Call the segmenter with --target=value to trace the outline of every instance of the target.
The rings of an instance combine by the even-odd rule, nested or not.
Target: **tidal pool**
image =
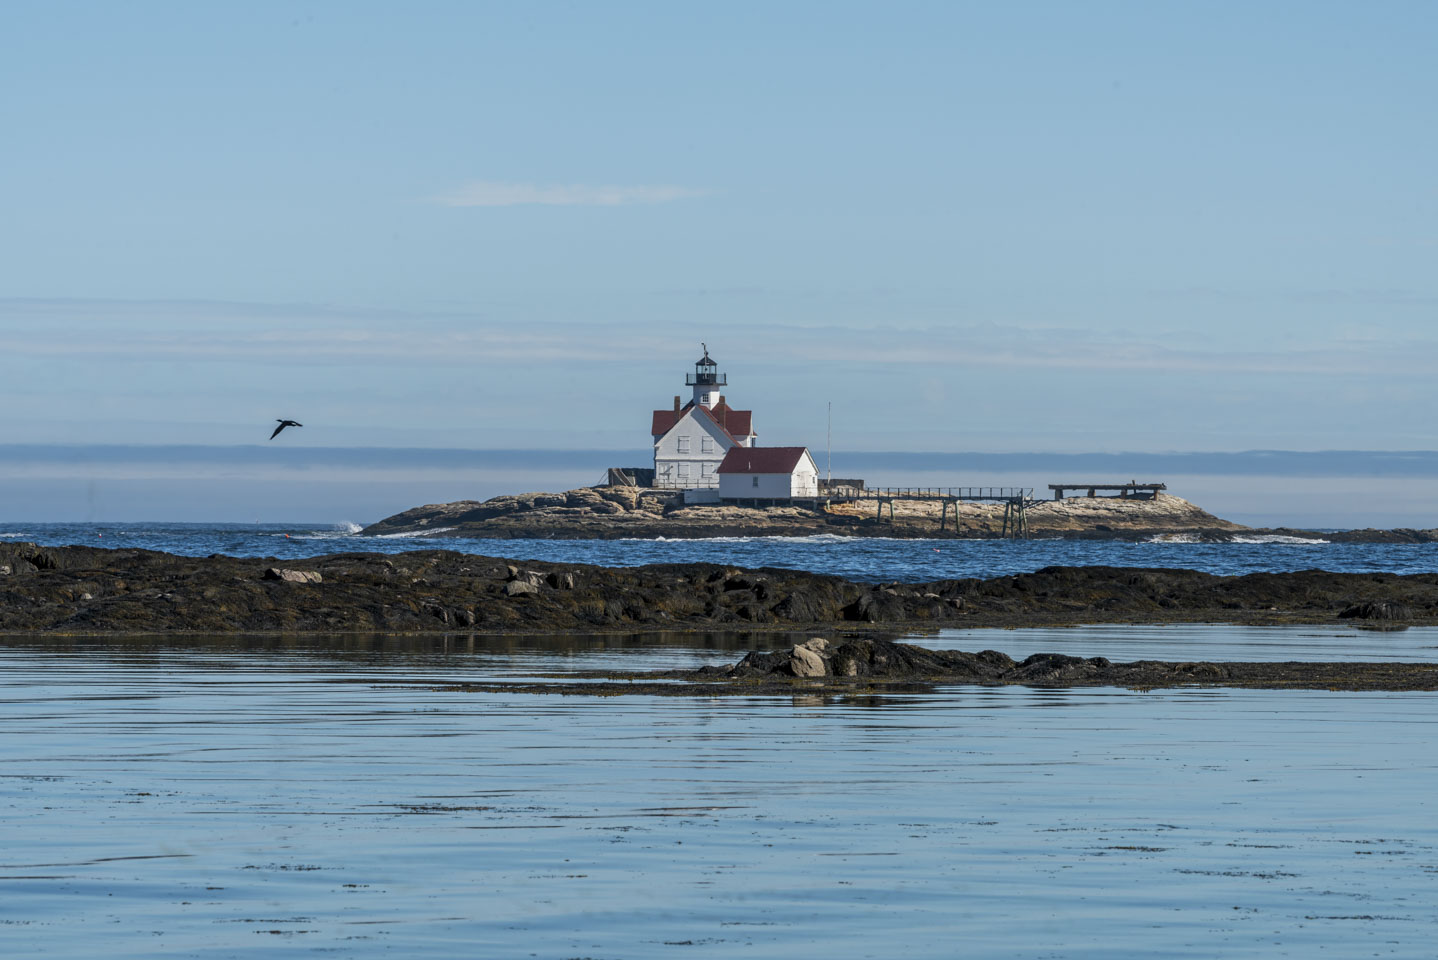
[[[431,688],[458,681],[577,669],[732,662],[734,644],[489,640],[262,644],[10,640],[0,645],[0,949],[9,957],[1168,957],[1354,955],[1428,957],[1438,917],[1438,698],[1433,694],[946,687],[920,696],[691,698],[551,696],[441,692]],[[1132,635],[943,637],[942,644],[1020,654],[1061,639],[1068,653],[1192,656],[1193,643],[1243,647],[1243,627],[1187,637],[1156,631],[1156,655]],[[1250,638],[1286,648],[1355,634]],[[1424,643],[1417,632],[1356,643]]]

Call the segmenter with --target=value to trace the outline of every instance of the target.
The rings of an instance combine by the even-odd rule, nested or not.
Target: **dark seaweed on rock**
[[[1412,610],[1405,603],[1384,601],[1368,601],[1351,605],[1337,615],[1343,619],[1382,620],[1410,620],[1413,615]]]
[[[1337,617],[1382,618],[1417,624],[1438,622],[1438,576],[1310,571],[1225,577],[1187,570],[1052,566],[1029,574],[986,579],[955,579],[913,584],[852,582],[833,576],[773,568],[746,570],[712,564],[674,564],[624,568],[507,560],[446,551],[417,551],[398,554],[342,553],[281,562],[272,558],[182,557],[154,551],[0,543],[0,630],[12,632],[119,633],[181,632],[474,632],[497,633],[791,629],[832,625],[871,625],[884,629],[1120,622],[1332,623]]]
[[[1138,661],[1117,664],[1104,657],[1085,658],[1053,653],[1033,654],[1019,663],[997,651],[968,652],[933,650],[878,638],[858,637],[832,642],[816,637],[786,651],[750,654],[731,668],[707,667],[689,673],[687,680],[735,684],[735,691],[753,691],[755,682],[853,689],[855,684],[974,683],[989,685],[1022,685],[1038,687],[1107,686],[1150,688],[1193,685],[1292,688],[1427,690],[1438,688],[1438,665],[1393,663],[1279,663]]]

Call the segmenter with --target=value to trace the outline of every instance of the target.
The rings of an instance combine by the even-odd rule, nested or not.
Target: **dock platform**
[[[1157,493],[1167,489],[1165,483],[1143,483],[1132,482],[1124,484],[1081,483],[1048,484],[1048,489],[1052,491],[1054,500],[1064,500],[1065,490],[1088,490],[1087,497],[1097,497],[1097,491],[1117,491],[1117,498],[1124,499],[1140,498],[1141,494],[1147,493],[1146,499],[1156,499]]]

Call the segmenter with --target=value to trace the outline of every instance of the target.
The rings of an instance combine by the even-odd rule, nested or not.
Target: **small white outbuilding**
[[[720,499],[725,502],[767,501],[771,502],[818,497],[818,470],[815,462],[806,447],[736,447],[729,450],[717,469]]]

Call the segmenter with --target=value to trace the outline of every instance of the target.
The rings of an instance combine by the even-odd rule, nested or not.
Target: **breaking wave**
[[[670,543],[681,544],[685,543],[772,544],[853,544],[861,541],[874,542],[903,542],[907,538],[854,537],[831,534],[817,534],[809,536],[741,536],[721,537],[669,538],[661,536],[644,538],[638,537],[618,538],[617,542],[642,543]]]
[[[1236,535],[1220,540],[1207,539],[1197,534],[1181,533],[1156,534],[1143,542],[1153,544],[1220,544],[1224,543],[1256,545],[1287,545],[1306,546],[1327,544],[1332,542],[1324,539],[1301,537],[1276,534]]]
[[[390,533],[373,535],[375,539],[384,539],[388,540],[399,539],[415,539],[432,537],[437,534],[446,533],[457,529],[457,527],[442,527],[422,531]]]

